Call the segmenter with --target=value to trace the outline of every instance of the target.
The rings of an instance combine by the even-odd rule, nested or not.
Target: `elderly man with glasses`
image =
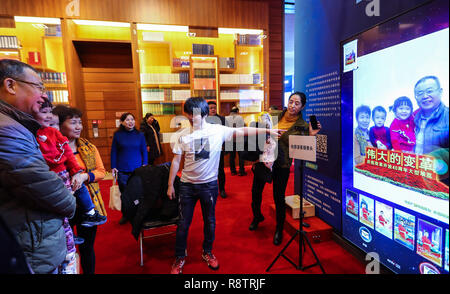
[[[57,174],[50,170],[41,153],[35,136],[40,124],[32,118],[31,114],[38,112],[43,102],[47,98],[43,84],[37,72],[33,67],[16,60],[2,59],[0,63],[0,215],[18,242],[24,254],[32,272],[45,274],[56,273],[60,264],[64,261],[67,249],[63,221],[65,217],[71,218],[75,213],[76,201]],[[14,272],[13,268],[8,272]]]
[[[415,97],[419,108],[414,115],[414,120],[416,128],[416,142],[415,153],[420,154],[426,154],[431,155],[438,159],[437,173],[441,175],[441,180],[448,185],[448,168],[449,146],[449,108],[443,104],[442,99],[443,90],[438,78],[434,76],[425,76],[416,83],[414,90]]]

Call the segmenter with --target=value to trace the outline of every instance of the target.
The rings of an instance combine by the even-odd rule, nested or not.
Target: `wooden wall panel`
[[[33,0],[31,5],[30,0],[1,0],[0,14],[14,16],[13,15],[89,19],[97,20],[131,22],[154,23],[180,25],[191,25],[217,27],[268,29],[267,17],[269,12],[268,1],[274,0],[126,0],[79,0],[79,15],[70,15],[66,14],[66,7],[73,1],[65,0]]]
[[[284,92],[284,1],[273,0],[269,0],[269,74],[269,104],[278,106],[279,107],[283,106]]]

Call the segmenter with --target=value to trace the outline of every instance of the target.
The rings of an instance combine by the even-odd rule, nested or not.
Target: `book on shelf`
[[[213,60],[208,60],[194,59],[192,64],[193,68],[200,69],[214,69],[215,67],[215,61]]]
[[[0,49],[18,49],[19,47],[19,45],[18,40],[16,36],[0,36]]]
[[[221,85],[234,84],[253,84],[251,85],[260,84],[261,82],[261,75],[259,74],[220,74],[220,83]]]
[[[232,89],[228,90],[221,90],[220,93],[220,99],[223,100],[256,100],[263,101],[264,99],[264,91],[262,90],[254,90],[246,89],[242,90],[236,89]]]
[[[231,57],[219,57],[219,68],[222,69],[234,69],[235,67],[235,58]]]
[[[47,96],[52,103],[69,103],[69,95],[67,90],[49,90],[51,91],[47,91]]]
[[[193,54],[204,55],[214,55],[214,46],[209,44],[192,44],[192,50]]]
[[[186,90],[164,89],[151,89],[143,88],[145,89],[141,89],[141,96],[142,102],[162,102],[167,101],[165,102],[176,101],[184,101],[188,98],[190,97],[190,90]]]
[[[158,103],[160,104],[144,104],[143,107],[143,113],[151,113],[154,115],[171,115],[175,114],[175,106],[174,104],[166,103],[168,104],[162,103]]]
[[[195,68],[194,71],[194,78],[215,78],[216,71],[214,70],[216,69],[206,69],[200,68],[202,69]]]
[[[261,45],[261,40],[260,35],[254,34],[246,34],[244,35],[238,35],[238,45]]]
[[[176,68],[189,68],[190,66],[189,57],[185,56],[186,57],[177,58],[173,58],[173,61],[172,66]]]
[[[141,80],[141,84],[189,84],[189,73],[187,72],[183,72],[179,73],[141,73],[140,76]]]
[[[50,36],[61,37],[62,35],[61,29],[61,25],[57,24],[46,24],[45,27],[45,33],[44,31],[45,36]]]
[[[66,73],[64,72],[58,72],[54,73],[48,72],[39,72],[41,79],[44,83],[57,84],[66,84],[67,82]]]
[[[205,99],[205,100],[216,99],[216,91],[214,90],[194,90],[194,91],[193,97],[201,97]]]

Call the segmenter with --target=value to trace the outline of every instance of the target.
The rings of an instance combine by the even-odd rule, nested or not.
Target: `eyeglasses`
[[[425,94],[427,95],[431,95],[439,89],[435,88],[437,89],[430,89],[432,88],[428,89],[424,91],[419,91],[415,93],[415,96],[419,98],[424,96]]]
[[[13,80],[24,83],[29,84],[37,88],[37,89],[41,91],[41,94],[44,94],[46,91],[46,89],[44,85],[42,84],[26,81],[14,78],[11,79],[15,79]]]

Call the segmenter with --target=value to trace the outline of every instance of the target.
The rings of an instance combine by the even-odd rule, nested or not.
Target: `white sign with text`
[[[290,135],[289,138],[289,157],[291,158],[309,161],[316,162],[316,136],[304,136]]]

